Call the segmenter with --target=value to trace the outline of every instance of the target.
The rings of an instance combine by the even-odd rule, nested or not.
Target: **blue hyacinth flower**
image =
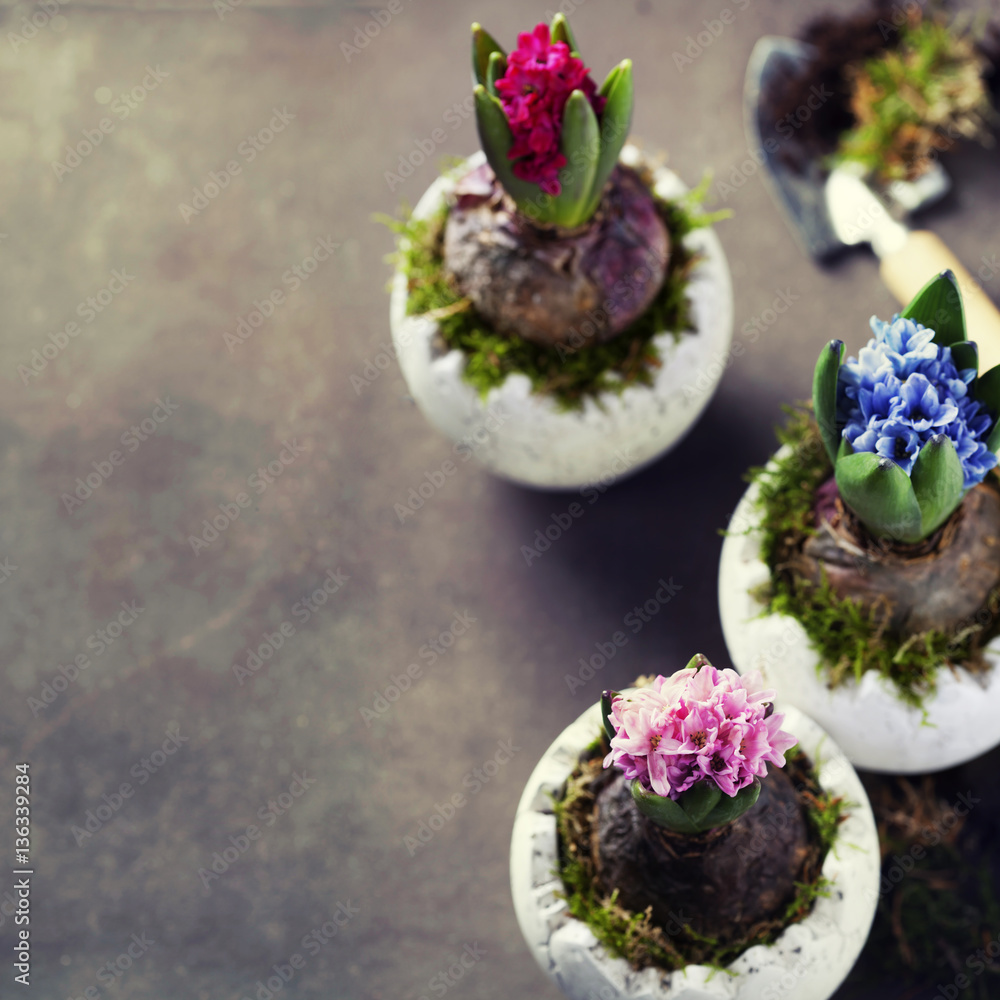
[[[872,337],[856,356],[845,360],[842,341],[832,341],[820,356],[814,376],[814,407],[823,442],[833,465],[841,499],[875,535],[903,542],[920,541],[942,525],[961,502],[965,492],[981,483],[998,464],[997,452],[1000,448],[1000,366],[979,376],[977,347],[966,339],[964,312],[958,285],[950,271],[933,278],[906,308],[888,322],[871,317]]]

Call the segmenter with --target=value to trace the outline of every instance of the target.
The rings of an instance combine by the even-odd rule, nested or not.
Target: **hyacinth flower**
[[[554,347],[579,336],[601,343],[626,329],[649,308],[663,284],[671,247],[670,234],[647,182],[640,173],[618,162],[632,122],[633,88],[631,61],[623,60],[599,87],[581,58],[566,17],[557,13],[550,26],[542,23],[518,36],[516,48],[508,53],[478,23],[472,26],[472,61],[476,120],[486,162],[458,179],[445,233],[442,261],[453,285],[495,331]]]
[[[772,712],[773,691],[764,690],[759,673],[753,671],[742,677],[731,669],[719,671],[702,655],[694,656],[687,667],[668,677],[658,676],[651,685],[625,695],[605,691],[601,701],[602,717],[611,748],[603,767],[618,766],[630,782],[631,795],[640,812],[655,823],[679,834],[695,834],[731,823],[754,805],[761,792],[760,778],[766,776],[768,762],[781,769],[785,763],[784,752],[796,744],[796,738],[780,729],[784,716]]]
[[[952,272],[946,271],[932,279],[891,323],[871,318],[873,337],[857,356],[844,361],[844,343],[833,339],[820,355],[814,374],[813,404],[824,445],[834,467],[836,487],[843,502],[875,538],[912,545],[926,539],[946,523],[967,495],[997,464],[997,451],[1000,446],[1000,365],[980,376],[976,345],[968,340],[960,290]]]
[[[508,55],[480,25],[474,24],[472,54],[476,119],[482,146],[490,166],[523,215],[539,226],[572,229],[585,224],[593,215],[627,138],[633,110],[632,64],[627,58],[614,68],[598,88],[583,63],[566,17],[556,13],[551,28],[540,23],[532,33],[519,35],[518,48]]]

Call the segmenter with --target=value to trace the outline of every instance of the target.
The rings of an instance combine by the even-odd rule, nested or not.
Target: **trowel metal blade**
[[[793,39],[777,36],[764,36],[756,43],[747,66],[744,89],[744,119],[746,135],[753,155],[758,159],[763,159],[765,184],[801,247],[807,254],[820,261],[834,257],[845,248],[834,232],[826,206],[824,187],[828,173],[824,166],[803,152],[790,123],[774,120],[773,113],[768,111],[768,95],[799,70],[812,54],[812,48]],[[794,161],[798,169],[790,165],[789,160]]]

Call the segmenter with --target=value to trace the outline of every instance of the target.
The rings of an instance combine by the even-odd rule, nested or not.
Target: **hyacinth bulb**
[[[476,119],[482,147],[497,179],[515,203],[520,214],[540,228],[574,229],[586,223],[595,213],[630,129],[634,95],[630,60],[625,60],[613,69],[598,89],[582,61],[566,17],[556,13],[551,26],[540,24],[532,32],[519,34],[517,48],[509,54],[478,24],[472,26],[472,57]]]
[[[908,544],[920,542],[938,530],[956,510],[969,489],[979,484],[997,463],[997,449],[1000,445],[1000,365],[979,376],[977,346],[968,340],[960,290],[952,272],[946,271],[932,279],[891,323],[871,317],[873,337],[857,356],[844,361],[844,343],[832,340],[820,355],[814,372],[813,403],[823,442],[835,470],[836,486],[843,502],[876,538]]]
[[[696,655],[685,668],[669,676],[657,676],[650,685],[626,695],[606,691],[602,698],[602,716],[611,747],[603,766],[617,766],[631,783],[631,795],[641,814],[661,826],[681,834],[695,834],[729,824],[753,806],[761,792],[760,778],[767,776],[767,764],[784,767],[784,752],[796,744],[796,738],[780,728],[785,717],[770,710],[774,693],[765,689],[757,671],[741,676],[731,669],[716,670],[703,655]]]

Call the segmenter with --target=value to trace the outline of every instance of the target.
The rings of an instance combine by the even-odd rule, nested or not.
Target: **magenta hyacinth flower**
[[[698,781],[712,781],[729,797],[767,773],[767,764],[784,767],[784,752],[796,744],[796,738],[780,729],[784,716],[766,713],[775,693],[763,689],[762,677],[755,671],[742,677],[730,668],[720,671],[706,662],[700,666],[683,669],[668,677],[658,676],[650,686],[612,699],[609,720],[615,731],[604,766],[617,765],[629,780],[636,779],[645,791],[675,800]]]
[[[563,41],[551,42],[549,26],[540,22],[531,33],[518,34],[518,47],[508,55],[506,72],[496,83],[496,90],[509,122],[514,141],[508,154],[515,176],[539,185],[545,193],[555,196],[561,193],[558,172],[568,164],[560,148],[563,111],[572,92],[578,88],[586,95],[598,116],[603,110],[606,99],[597,95],[597,87],[580,59],[571,55],[569,46]]]

